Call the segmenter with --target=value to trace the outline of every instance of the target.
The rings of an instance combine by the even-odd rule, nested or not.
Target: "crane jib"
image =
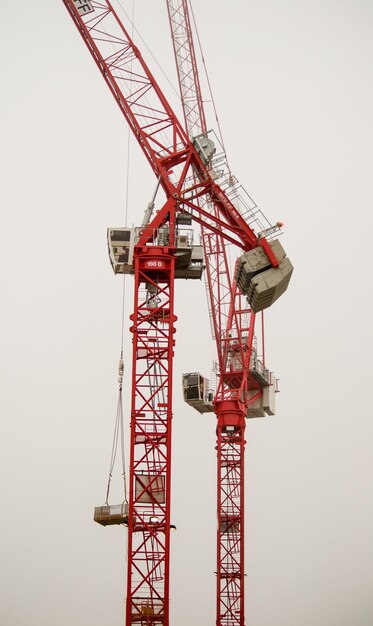
[[[108,0],[93,1],[71,0],[63,0],[90,52],[155,174],[161,177],[161,183],[164,189],[170,189],[170,176],[168,170],[158,166],[165,158],[169,164],[173,162],[178,163],[180,154],[185,150],[190,156],[190,167],[186,172],[181,165],[174,170],[172,184],[177,189],[188,176],[192,176],[192,168],[197,167],[206,180],[210,179],[208,169],[193,145],[139,51]],[[225,230],[232,233],[242,241],[242,248],[249,250],[255,246],[256,237],[222,189],[219,189],[217,199],[226,219],[226,225],[221,234],[224,238]]]
[[[79,15],[84,15],[90,13],[92,13],[94,10],[90,1],[88,0],[74,0],[74,3]]]
[[[122,524],[128,527],[128,551],[126,625],[169,626],[170,546],[171,483],[171,434],[173,418],[173,363],[177,317],[174,311],[175,278],[198,279],[205,273],[213,331],[217,349],[216,383],[211,385],[200,373],[192,372],[183,375],[184,401],[200,413],[215,412],[217,420],[217,571],[217,626],[244,626],[244,455],[246,418],[274,415],[274,394],[278,390],[276,379],[264,363],[264,330],[262,314],[262,356],[258,355],[254,330],[256,313],[272,305],[287,288],[293,269],[279,240],[266,240],[280,227],[258,220],[255,202],[238,195],[239,184],[216,150],[207,130],[194,50],[187,0],[167,0],[186,128],[178,120],[165,96],[109,0],[62,0],[166,195],[166,203],[153,214],[155,195],[148,207],[140,227],[108,228],[109,257],[115,273],[132,274],[134,278],[134,309],[131,315],[132,357],[129,501],[116,506],[96,507],[94,520],[103,525]],[[181,229],[193,220],[200,226],[201,245],[193,245],[193,239]],[[241,250],[233,273],[227,249],[228,242]],[[119,382],[122,391],[123,370],[121,366]]]

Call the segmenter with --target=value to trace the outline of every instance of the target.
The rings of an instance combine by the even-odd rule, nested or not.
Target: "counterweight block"
[[[258,312],[271,306],[287,289],[293,271],[293,267],[278,239],[269,244],[279,262],[279,266],[275,268],[271,264],[263,248],[259,247],[247,252],[241,256],[237,264],[236,277],[237,284],[239,288],[248,298],[250,306],[254,312]]]

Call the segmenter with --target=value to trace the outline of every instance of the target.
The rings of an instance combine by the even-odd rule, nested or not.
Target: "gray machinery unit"
[[[256,351],[253,350],[250,361],[250,374],[255,381],[253,387],[248,390],[249,404],[246,417],[251,418],[264,417],[268,415],[272,416],[275,415],[275,394],[277,390],[277,384],[275,375],[264,366],[261,360],[257,358]],[[214,411],[214,394],[209,387],[209,380],[197,372],[183,374],[182,378],[183,394],[184,401],[190,406],[194,408],[201,414]],[[242,369],[242,364],[239,358],[231,364],[238,369]]]
[[[239,289],[247,296],[250,306],[255,313],[261,311],[272,305],[287,289],[293,271],[293,267],[278,239],[269,244],[273,251],[279,261],[279,267],[273,267],[263,248],[259,246],[252,250],[243,254],[238,261],[236,272],[236,279]]]
[[[190,406],[196,409],[201,414],[214,411],[213,400],[213,392],[209,390],[209,380],[197,372],[183,374],[182,380],[184,401]]]
[[[133,228],[107,228],[107,237],[109,257],[113,270],[115,274],[128,274],[133,273],[133,253],[135,237],[135,232]]]
[[[138,241],[140,228],[108,228],[107,233],[108,251],[111,264],[115,274],[133,274],[134,270],[133,265],[133,257],[134,247]],[[192,231],[188,228],[176,235],[176,251],[175,278],[194,279],[201,279],[205,265],[204,263],[203,248],[201,245],[193,245],[192,240]],[[162,226],[156,233],[156,245],[168,245],[169,241],[169,233],[168,226]],[[191,217],[184,215],[179,222],[181,224],[188,224]]]

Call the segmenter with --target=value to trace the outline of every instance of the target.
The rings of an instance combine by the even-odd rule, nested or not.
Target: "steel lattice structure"
[[[253,335],[245,326],[250,319],[253,330],[256,315],[247,308],[232,281],[224,237],[202,227],[202,239],[204,248],[210,307],[219,364],[219,384],[216,398],[217,436],[217,555],[216,626],[244,626],[244,477],[245,421],[248,401],[247,386]],[[187,0],[167,0],[167,4],[186,129],[191,138],[207,133],[206,121],[197,65]],[[230,375],[233,353],[238,364],[235,368],[235,377]]]
[[[170,518],[170,473],[172,406],[172,361],[174,345],[175,317],[173,309],[174,259],[163,247],[144,246],[135,256],[135,296],[132,332],[133,338],[132,401],[132,421],[130,450],[129,539],[128,552],[133,557],[128,560],[127,624],[142,621],[144,614],[154,623],[168,623],[168,613]]]
[[[249,369],[254,331],[255,315],[238,289],[227,260],[226,243],[234,244],[240,252],[262,247],[272,267],[278,267],[279,262],[264,236],[258,238],[252,227],[252,216],[234,202],[229,181],[218,185],[208,162],[202,157],[190,135],[207,133],[186,0],[167,1],[185,115],[185,127],[180,123],[132,39],[109,0],[62,0],[166,195],[166,201],[149,224],[140,231],[133,253],[134,273],[134,308],[131,316],[133,339],[131,425],[129,488],[127,596],[126,623],[169,626],[169,598],[172,390],[175,320],[174,292],[177,215],[187,212],[201,228],[206,264],[208,290],[219,364],[219,383],[214,402],[217,419],[218,478],[217,587],[217,626],[244,626],[243,494],[244,432],[248,406],[263,392],[256,380],[251,377]],[[165,224],[168,230],[167,241],[160,235]]]

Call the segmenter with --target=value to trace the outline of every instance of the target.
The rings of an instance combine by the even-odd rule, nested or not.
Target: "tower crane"
[[[244,625],[244,474],[245,418],[260,416],[274,411],[274,402],[270,402],[269,393],[273,397],[276,382],[273,375],[258,358],[254,345],[255,310],[249,308],[237,287],[237,282],[231,276],[224,237],[201,227],[208,286],[208,293],[218,356],[218,371],[219,383],[214,405],[217,421],[217,552],[216,625]],[[207,139],[208,133],[187,0],[167,0],[167,5],[185,124],[189,136],[193,141]],[[219,172],[220,181],[225,179],[226,191],[242,204],[238,182],[231,173],[227,163],[222,163],[220,156],[210,162],[210,172],[214,174],[214,161]],[[257,207],[252,203],[247,215],[250,220],[256,221],[262,235],[275,235],[281,224],[264,227],[265,219],[263,215],[259,217]],[[242,398],[243,406],[230,404],[230,413],[227,422],[226,401],[234,398]],[[228,316],[220,315],[228,307]]]
[[[275,382],[252,350],[256,313],[250,309],[237,288],[236,280],[232,280],[224,237],[201,226],[201,231],[207,276],[209,303],[217,349],[219,382],[214,407],[217,418],[217,550],[216,573],[216,625],[221,626],[242,626],[244,622],[244,460],[246,418],[264,414],[264,409],[270,410],[268,399],[263,403],[263,390],[274,392]],[[192,140],[208,139],[206,120],[187,0],[166,0],[186,130]],[[220,178],[225,178],[226,189],[238,199],[238,185],[227,166]],[[210,164],[210,172],[213,171],[213,160]],[[261,364],[261,378],[257,376]],[[186,386],[190,378],[193,374],[185,379]],[[194,408],[200,408],[194,400]],[[222,168],[221,159],[217,168]],[[228,314],[223,316],[225,308]]]
[[[269,397],[274,388],[270,375],[258,362],[253,350],[255,314],[271,305],[287,288],[293,268],[278,240],[268,241],[273,227],[254,229],[258,222],[255,212],[237,197],[238,186],[214,168],[215,147],[206,130],[203,109],[197,115],[194,132],[186,115],[186,128],[179,121],[110,0],[62,0],[150,165],[167,199],[154,215],[150,206],[139,228],[108,228],[109,253],[114,273],[134,275],[134,300],[131,331],[133,335],[129,480],[129,500],[119,513],[103,506],[94,518],[102,524],[123,523],[128,527],[128,546],[126,624],[169,625],[171,450],[174,333],[177,318],[174,309],[174,279],[200,279],[206,264],[211,310],[217,347],[219,381],[214,399],[208,392],[207,380],[195,373],[184,375],[184,399],[201,412],[214,410],[217,416],[218,462],[218,559],[217,626],[243,626],[243,474],[245,418],[271,411]],[[241,253],[232,279],[226,253],[227,243],[234,245]],[[202,246],[193,242],[191,224],[200,225]],[[195,58],[190,46],[189,59]],[[198,94],[197,104],[203,102]]]

